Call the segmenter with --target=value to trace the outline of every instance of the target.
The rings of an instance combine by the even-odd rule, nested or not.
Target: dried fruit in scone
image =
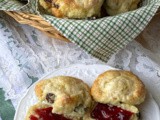
[[[68,118],[67,118],[62,115],[60,115],[52,113],[52,109],[53,109],[52,107],[46,104],[40,103],[38,103],[30,107],[27,113],[25,120],[72,120]]]
[[[128,71],[116,70],[109,70],[111,71],[107,71],[98,76],[98,77],[94,82],[91,89],[91,94],[93,97],[95,101],[102,103],[108,103],[113,104],[118,103],[122,103],[134,105],[137,105],[143,102],[144,101],[146,92],[145,87],[141,80],[135,75],[132,73]]]
[[[89,111],[92,104],[92,99],[90,93],[90,89],[87,84],[86,84],[81,80],[73,77],[65,76],[59,76],[57,77],[52,78],[45,80],[41,80],[43,81],[38,82],[35,88],[35,92],[37,96],[40,101],[44,101],[48,104],[49,104],[54,108],[52,111],[53,113],[62,114],[69,117],[70,118],[76,117],[79,118],[83,117],[86,112]]]
[[[133,10],[135,10],[137,8],[138,4],[140,1],[141,0],[106,0],[104,4],[106,10],[109,15],[115,15],[126,12]]]
[[[54,16],[63,18],[67,17],[65,18],[77,18],[79,19],[84,18],[95,17],[100,16],[101,7],[104,1],[105,0],[40,0],[39,2],[42,7],[46,9],[46,3],[50,3],[51,5],[50,9],[47,8],[47,10],[51,11]],[[45,1],[43,2],[42,3],[41,1]]]

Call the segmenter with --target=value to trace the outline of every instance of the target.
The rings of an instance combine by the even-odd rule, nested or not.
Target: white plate
[[[79,78],[83,80],[89,85],[91,86],[96,77],[100,74],[107,70],[116,69],[109,66],[103,65],[75,65],[62,69],[57,70],[51,73],[40,79],[40,80],[48,78],[55,76],[62,75],[66,75],[75,77]],[[151,95],[148,94],[146,99],[144,103],[139,107],[142,116],[142,120],[160,120],[160,112],[157,104],[154,99],[153,99]],[[34,92],[34,88],[36,83],[32,85],[24,96],[19,104],[18,109],[17,107],[16,113],[14,119],[15,120],[24,120],[26,113],[29,107],[33,105],[37,102],[37,99]],[[143,82],[145,82],[144,80]]]

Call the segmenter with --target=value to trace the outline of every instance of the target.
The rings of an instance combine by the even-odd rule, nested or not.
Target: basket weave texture
[[[12,17],[18,22],[22,24],[27,24],[31,26],[36,28],[45,33],[49,36],[54,38],[68,42],[71,42],[66,38],[58,31],[46,21],[41,17],[37,15],[25,13],[20,12],[6,11],[4,12],[6,13],[10,16]]]

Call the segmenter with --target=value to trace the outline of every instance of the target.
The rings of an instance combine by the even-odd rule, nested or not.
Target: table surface
[[[0,119],[4,119],[8,120],[13,118],[14,113],[18,103],[22,96],[26,91],[29,86],[36,81],[45,74],[49,73],[59,68],[63,68],[70,65],[77,64],[106,64],[118,68],[126,70],[130,70],[140,77],[140,78],[152,83],[148,86],[149,90],[160,106],[160,95],[156,93],[160,93],[160,33],[160,15],[155,16],[151,23],[149,25],[137,39],[132,42],[123,49],[112,56],[108,63],[104,63],[98,60],[87,54],[81,49],[72,43],[68,43],[48,37],[41,32],[27,25],[21,25],[16,22],[11,18],[4,13],[0,12],[0,79],[0,114],[1,118]],[[10,112],[10,118],[6,119],[6,114],[7,107],[13,112]]]

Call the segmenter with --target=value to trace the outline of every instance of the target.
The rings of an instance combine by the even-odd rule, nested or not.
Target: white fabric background
[[[140,43],[136,41],[131,42],[128,46],[111,57],[108,63],[103,63],[87,54],[81,49],[74,45],[74,44],[52,39],[48,37],[41,32],[27,25],[21,25],[15,22],[14,20],[2,13],[0,13],[0,79],[0,86],[5,92],[5,99],[11,99],[14,106],[16,107],[21,97],[30,85],[39,78],[48,73],[58,68],[62,68],[69,65],[78,63],[87,64],[107,64],[113,67],[130,70],[139,76],[140,78],[145,80],[150,83],[150,86],[147,86],[155,99],[160,104],[160,51],[160,33],[159,35],[160,27],[160,23],[156,21],[160,21],[160,17],[155,17],[155,19],[148,28],[143,33],[138,39],[140,40]],[[143,46],[139,44],[143,42]]]

